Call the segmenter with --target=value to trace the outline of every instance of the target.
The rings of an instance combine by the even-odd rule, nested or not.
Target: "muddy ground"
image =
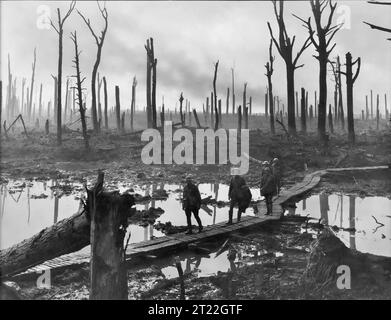
[[[351,290],[340,291],[333,285],[321,287],[314,285],[307,287],[303,281],[303,274],[307,267],[311,250],[321,229],[302,233],[303,220],[288,220],[230,236],[229,249],[237,260],[231,271],[208,277],[199,277],[194,273],[187,273],[185,283],[186,299],[271,299],[334,298],[391,299],[390,289],[383,284],[374,285],[370,277],[361,279]],[[139,158],[143,146],[138,135],[105,133],[91,138],[91,150],[85,153],[79,133],[71,132],[64,135],[64,144],[57,147],[54,134],[47,136],[41,133],[32,133],[29,139],[18,133],[10,134],[9,140],[2,140],[1,153],[1,179],[32,178],[64,178],[73,181],[95,180],[98,168],[104,170],[106,183],[125,181],[137,185],[162,182],[167,183],[176,183],[188,173],[193,173],[197,183],[217,182],[229,183],[229,165],[144,165]],[[274,136],[263,130],[252,130],[250,137],[250,156],[260,160],[269,160],[277,156],[281,159],[283,170],[283,183],[286,188],[301,180],[307,173],[321,169],[335,167],[387,165],[391,163],[391,134],[389,130],[361,132],[357,134],[357,143],[351,147],[347,142],[347,135],[331,135],[328,148],[321,146],[315,133],[289,138],[282,132]],[[16,278],[14,284],[22,297],[30,299],[88,299],[89,276],[88,265],[67,269],[54,276],[51,289],[37,289],[32,279]],[[162,264],[151,260],[129,270],[129,299],[179,299],[179,283],[177,279],[165,279],[156,264]],[[322,190],[353,193],[359,196],[380,195],[391,197],[390,177],[353,176],[326,177],[314,192]],[[250,169],[245,179],[251,187],[257,187],[260,177],[260,164],[250,161]],[[219,239],[218,243],[201,245],[207,250],[217,250],[227,239]]]

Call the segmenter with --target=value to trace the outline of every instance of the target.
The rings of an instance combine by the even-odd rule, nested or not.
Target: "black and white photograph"
[[[218,315],[239,317],[249,311],[248,300],[391,300],[391,1],[285,0],[243,1],[12,1],[0,0],[0,300],[133,300],[145,316],[180,318]]]

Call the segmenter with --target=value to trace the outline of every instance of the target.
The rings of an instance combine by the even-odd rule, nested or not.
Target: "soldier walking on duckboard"
[[[192,177],[187,175],[186,179],[186,183],[183,192],[183,203],[182,207],[186,214],[188,230],[185,234],[192,234],[192,226],[191,217],[192,212],[198,224],[199,232],[201,232],[203,228],[201,220],[199,217],[199,210],[201,206],[201,196],[197,186],[192,182]]]

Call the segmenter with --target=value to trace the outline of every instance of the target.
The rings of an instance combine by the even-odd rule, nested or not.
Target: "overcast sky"
[[[142,108],[145,104],[146,52],[144,46],[147,37],[154,37],[155,55],[158,59],[157,70],[157,101],[159,106],[164,94],[166,107],[174,107],[181,92],[190,100],[193,107],[200,108],[212,89],[214,63],[219,59],[218,94],[225,106],[226,91],[231,82],[231,67],[235,68],[236,80],[235,87],[237,104],[241,103],[243,83],[248,81],[248,96],[252,96],[255,113],[263,110],[266,81],[264,64],[268,61],[268,49],[270,38],[266,22],[270,21],[277,34],[272,2],[210,1],[114,2],[108,1],[106,5],[109,17],[109,25],[99,70],[108,79],[109,105],[114,105],[114,86],[119,84],[121,91],[121,104],[124,109],[130,106],[131,79],[134,75],[138,78],[137,95],[137,105]],[[2,79],[7,79],[6,58],[10,53],[12,73],[18,78],[18,87],[21,92],[21,79],[25,77],[30,82],[34,46],[37,48],[36,93],[43,82],[45,100],[51,98],[54,89],[51,74],[57,74],[58,34],[52,29],[46,29],[39,26],[44,10],[48,9],[54,20],[57,6],[64,15],[70,2],[39,1],[2,1],[1,20],[1,55]],[[362,68],[355,86],[355,113],[360,112],[365,105],[365,95],[372,89],[381,95],[381,105],[383,113],[384,93],[391,94],[391,41],[386,41],[387,33],[371,30],[363,21],[391,27],[391,7],[371,5],[363,1],[339,1],[334,23],[345,21],[345,27],[337,33],[335,40],[337,45],[331,56],[341,55],[344,62],[346,52],[350,51],[355,59],[359,55],[362,60]],[[91,73],[96,54],[96,46],[91,34],[79,15],[75,11],[64,25],[64,48],[63,71],[64,78],[73,74],[72,62],[74,51],[73,44],[69,37],[71,31],[78,30],[80,56],[83,75],[87,77],[86,87],[90,88]],[[296,71],[295,82],[297,92],[303,85],[309,92],[310,103],[313,103],[313,92],[318,89],[318,66],[313,45],[307,49],[300,60],[305,66]],[[288,2],[284,5],[288,35],[296,35],[296,51],[307,37],[307,32],[299,21],[291,16],[291,12],[307,19],[311,14],[309,1]],[[273,80],[275,93],[286,103],[285,63],[273,47],[276,59]],[[78,0],[77,8],[90,19],[97,34],[104,24],[95,1],[82,2]],[[332,103],[333,82],[329,76],[329,103]]]

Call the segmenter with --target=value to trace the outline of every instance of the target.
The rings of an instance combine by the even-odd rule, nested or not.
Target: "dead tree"
[[[334,132],[333,121],[331,104],[329,104],[328,116],[328,120],[329,130],[332,135]]]
[[[71,38],[74,44],[75,53],[75,57],[73,61],[75,70],[76,70],[76,74],[73,76],[76,80],[76,95],[77,103],[79,107],[80,119],[82,127],[82,132],[85,145],[85,149],[88,150],[89,148],[89,141],[87,131],[86,119],[85,115],[85,111],[83,100],[83,90],[82,86],[84,81],[85,81],[85,77],[81,78],[80,66],[80,62],[79,58],[80,56],[80,52],[78,48],[77,37],[76,31],[73,33],[71,33]]]
[[[183,109],[183,102],[184,98],[183,97],[183,93],[181,93],[179,98],[180,106],[180,117],[182,128],[185,124],[184,122]]]
[[[229,101],[230,91],[229,87],[227,87],[227,91],[226,104],[226,115],[230,114],[229,113]]]
[[[346,76],[347,96],[347,110],[348,130],[348,134],[349,142],[353,144],[355,141],[354,123],[353,112],[353,86],[359,74],[361,65],[361,59],[357,58],[353,63],[352,61],[352,57],[349,51],[346,55],[346,72],[339,72]],[[354,75],[352,69],[357,62],[357,67],[356,71]]]
[[[273,55],[272,54],[272,48],[273,40],[270,41],[269,52],[269,62],[267,62],[265,66],[266,70],[266,74],[268,82],[269,108],[269,112],[270,118],[269,116],[271,134],[272,132],[273,136],[275,134],[274,113],[274,104],[272,86],[272,75],[274,70],[273,69],[273,63],[275,59]]]
[[[133,77],[132,90],[131,107],[131,116],[130,123],[131,131],[135,130],[134,129],[134,121],[135,109],[136,91],[137,81],[135,76]],[[163,106],[164,108],[164,103]]]
[[[235,95],[234,78],[234,70],[235,69],[231,68],[232,80],[232,113],[234,116],[235,112]]]
[[[98,90],[97,96],[98,114],[98,123],[100,126],[102,119],[102,111],[100,99],[100,94],[102,83],[102,79],[101,81],[99,71],[97,76]],[[99,129],[100,131],[100,127],[99,125]]]
[[[145,47],[147,54],[147,65],[146,90],[147,98],[146,96],[147,106],[147,116],[148,128],[152,127],[156,129],[156,119],[157,115],[156,110],[156,68],[157,60],[154,56],[154,51],[153,38],[149,38]]]
[[[338,55],[335,62],[333,62],[329,61],[332,67],[332,71],[334,76],[335,85],[335,89],[337,93],[338,97],[338,117],[341,123],[341,129],[344,130],[345,128],[345,122],[343,104],[342,84],[341,77],[341,67],[340,58]],[[335,96],[334,99],[336,99]]]
[[[66,92],[65,97],[64,114],[64,122],[66,122],[66,118],[68,107],[69,99],[68,101],[69,91],[69,78],[67,78],[66,85]]]
[[[57,85],[57,101],[55,101],[57,108],[57,144],[61,146],[62,140],[62,124],[61,120],[62,110],[62,71],[63,49],[63,27],[65,22],[71,14],[75,7],[77,1],[72,1],[69,8],[67,12],[63,18],[61,16],[60,10],[61,9],[57,8],[57,27],[50,19],[50,23],[52,27],[57,33],[59,38],[58,43],[58,62]],[[33,89],[31,86],[30,92],[31,97]],[[30,103],[31,105],[31,98]]]
[[[306,124],[306,110],[305,93],[305,89],[303,88],[301,88],[301,129],[303,133],[306,133],[307,129]]]
[[[58,111],[57,104],[57,100],[58,102],[57,96],[58,86],[57,81],[57,77],[56,77],[52,75],[52,77],[54,81],[54,94],[53,111],[53,123],[56,123],[57,121],[57,109]]]
[[[90,300],[127,300],[128,294],[127,282],[126,253],[125,237],[128,224],[128,220],[127,213],[130,209],[129,202],[130,200],[129,195],[121,195],[117,192],[106,192],[103,188],[103,181],[104,177],[103,172],[99,172],[97,183],[91,190],[87,190],[87,206],[91,221],[90,234],[91,251],[90,268],[90,277],[91,281],[90,296]]]
[[[367,22],[363,22],[366,24],[372,29],[373,29],[389,33],[391,33],[391,28],[387,28],[376,25]],[[391,2],[373,1],[368,1],[369,4],[382,5],[391,5]],[[386,39],[390,41],[391,41],[391,38]]]
[[[108,24],[108,14],[105,5],[105,3],[102,9],[97,0],[97,2],[100,13],[104,20],[104,27],[99,36],[95,33],[91,26],[90,19],[86,19],[80,11],[77,12],[81,17],[87,26],[96,42],[97,48],[97,53],[95,62],[93,68],[91,82],[91,91],[92,99],[91,110],[92,114],[93,128],[95,132],[99,132],[99,125],[97,117],[97,108],[96,85],[96,80],[98,68],[100,63],[102,50],[107,30]]]
[[[201,127],[198,117],[197,113],[195,109],[193,109],[193,113],[197,126],[198,129],[202,128]],[[162,125],[163,127],[163,122]]]
[[[248,129],[248,109],[246,105],[247,105],[247,100],[246,96],[247,90],[247,83],[244,83],[243,98],[243,110],[244,124],[244,128],[247,129]]]
[[[279,9],[277,9],[277,1],[273,0],[274,11],[278,25],[279,33],[278,42],[274,36],[269,21],[268,26],[271,37],[278,51],[285,62],[286,66],[287,84],[287,97],[288,119],[288,129],[291,134],[296,134],[295,107],[294,71],[297,69],[304,66],[303,64],[297,65],[298,60],[306,48],[311,44],[310,37],[307,38],[301,48],[297,53],[295,59],[293,56],[293,48],[296,37],[290,38],[287,33],[284,18],[284,1],[280,0],[279,3]]]
[[[241,133],[242,125],[242,109],[240,105],[239,106],[237,111],[238,117],[238,135],[242,134]]]
[[[107,87],[107,83],[105,75],[103,78],[104,96],[104,116],[105,128],[107,131],[108,127],[108,104]]]
[[[214,70],[213,87],[213,96],[215,115],[215,127],[214,125],[215,130],[217,130],[219,126],[219,114],[217,102],[217,91],[216,87],[217,75],[219,61],[217,61],[214,66]]]
[[[374,91],[370,90],[371,102],[370,100],[371,104],[371,119],[373,119],[373,92]]]
[[[315,47],[318,54],[316,57],[319,63],[319,93],[318,116],[318,135],[323,142],[327,142],[326,131],[327,93],[327,65],[330,54],[336,45],[335,43],[330,47],[331,42],[337,31],[341,28],[342,24],[332,25],[333,18],[337,4],[333,5],[331,0],[311,0],[310,3],[315,22],[318,41],[315,40],[314,36],[315,32],[312,27],[311,18],[307,20],[299,18],[307,29],[312,43]],[[322,27],[322,16],[329,5],[329,14],[326,20],[327,21]]]
[[[380,117],[379,102],[379,96],[377,93],[377,99],[376,114],[376,125],[378,131],[379,129],[379,123]]]
[[[120,97],[119,86],[115,86],[115,96],[116,106],[115,104],[116,119],[117,129],[118,133],[121,133],[121,121],[120,116],[121,118],[120,107]]]
[[[264,101],[265,107],[264,105],[265,109],[264,113],[266,118],[268,117],[268,92],[267,94],[268,90],[267,88],[266,92],[267,91],[265,94],[265,103]]]
[[[36,48],[34,48],[34,57],[32,65],[32,73],[30,89],[30,93],[28,109],[28,121],[31,120],[32,110],[33,91],[34,85],[35,76],[36,60]]]

